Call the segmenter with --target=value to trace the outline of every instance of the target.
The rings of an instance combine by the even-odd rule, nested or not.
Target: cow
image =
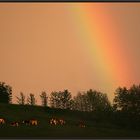
[[[80,121],[79,126],[81,128],[85,128],[86,126],[84,122],[82,121]]]
[[[26,125],[38,125],[38,121],[36,119],[32,119],[30,120],[23,120],[22,123]]]
[[[0,124],[4,124],[5,123],[5,119],[1,118],[0,119]]]
[[[38,125],[38,121],[35,119],[31,119],[30,121],[30,125]]]
[[[14,126],[18,127],[19,126],[19,122],[11,122],[10,125],[12,126]]]
[[[30,125],[30,120],[23,120],[22,123],[26,125]]]
[[[65,120],[61,119],[58,120],[58,121],[60,125],[64,125],[66,123]]]
[[[50,119],[50,124],[53,125],[57,125],[58,124],[58,120],[54,118]]]
[[[85,124],[80,124],[79,127],[81,128],[85,128]]]
[[[51,120],[50,118],[50,125],[64,125],[66,123],[65,120],[61,119],[52,118]]]

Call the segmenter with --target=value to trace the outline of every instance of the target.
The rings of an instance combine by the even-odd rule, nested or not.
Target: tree
[[[67,107],[71,110],[75,110],[75,103],[73,99],[72,98],[69,102],[69,107]]]
[[[27,104],[31,105],[35,105],[36,103],[35,97],[34,94],[30,93],[30,94],[27,99]]]
[[[74,110],[85,111],[87,111],[87,105],[88,107],[87,102],[87,98],[85,94],[84,93],[82,94],[81,92],[77,92],[79,93],[73,98],[74,102]]]
[[[5,84],[4,82],[0,82],[0,102],[3,103],[11,103],[12,101],[12,87],[10,86]]]
[[[116,110],[117,113],[118,111],[119,117],[118,116],[119,120],[119,122],[120,120],[123,125],[131,126],[129,125],[137,127],[140,122],[140,85],[135,85],[131,86],[128,90],[126,87],[120,88],[122,87],[117,88],[117,90],[115,92],[115,96],[114,100],[113,105]]]
[[[47,102],[48,98],[47,95],[45,91],[43,91],[40,96],[41,97],[42,105],[42,106],[46,107],[47,105],[48,100]]]
[[[95,90],[94,91],[91,89],[86,92],[88,100],[88,103],[91,111],[98,111],[96,110],[100,111],[98,110],[103,111],[107,111],[110,107],[111,105],[106,94],[104,93],[99,92]]]
[[[52,93],[51,91],[50,98],[50,106],[53,108],[60,108],[60,101],[59,96],[59,92],[53,91]]]
[[[113,105],[116,110],[126,110],[128,106],[128,99],[127,99],[129,95],[128,94],[128,89],[125,87],[122,88],[120,87],[116,89],[115,93],[115,97],[113,101]]]
[[[74,99],[76,110],[85,111],[90,111],[88,112],[97,111],[104,111],[104,112],[108,110],[110,107],[111,109],[111,105],[108,99],[106,94],[105,94],[91,89],[87,91],[82,93],[79,92],[75,98],[74,96]]]
[[[134,85],[130,87],[129,92],[129,98],[128,96],[129,104],[129,108],[127,109],[131,110],[131,114],[132,113],[135,115],[139,115],[140,117],[140,85]]]
[[[125,87],[122,88],[120,87],[116,90],[115,95],[114,101],[114,105],[117,111],[118,110],[124,111],[126,112],[128,111],[133,114],[137,115],[139,114],[140,116],[140,85],[136,86],[138,85],[134,85],[132,86],[128,89]]]
[[[20,93],[20,97],[16,97],[17,99],[17,103],[21,105],[24,105],[25,103],[25,97],[23,93],[21,91]]]
[[[68,90],[66,90],[57,92],[56,91],[51,93],[50,98],[50,103],[51,107],[57,108],[66,109],[70,108],[71,94]]]
[[[61,94],[60,98],[61,102],[61,107],[62,109],[66,109],[70,108],[70,101],[72,97],[70,92],[68,90],[64,90],[64,91],[59,94]]]

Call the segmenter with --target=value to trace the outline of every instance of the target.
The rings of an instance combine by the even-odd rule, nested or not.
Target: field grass
[[[1,118],[5,118],[7,123],[3,125],[0,125],[0,138],[140,138],[140,130],[127,129],[117,127],[110,124],[97,124],[89,119],[89,121],[87,116],[91,115],[90,114],[84,113],[77,111],[72,111],[57,109],[44,108],[39,106],[30,106],[24,105],[26,106],[16,105],[12,105],[0,104],[0,116]],[[21,125],[18,127],[13,127],[8,124],[13,121],[19,121],[27,119],[31,119],[34,118],[38,120],[39,122],[38,126],[27,126]],[[49,120],[51,117],[64,118],[66,121],[66,125],[62,126],[50,126],[49,124]],[[87,125],[87,127],[83,128],[79,128],[77,125],[79,120],[85,120]]]

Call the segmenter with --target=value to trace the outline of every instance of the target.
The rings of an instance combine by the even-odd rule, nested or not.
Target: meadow
[[[114,124],[104,123],[98,122],[98,123],[90,118],[90,113],[86,112],[75,111],[58,109],[54,109],[47,107],[36,106],[26,105],[3,104],[0,104],[0,118],[5,118],[6,122],[6,124],[0,125],[0,138],[140,138],[140,130],[137,130],[125,128],[113,125]],[[32,126],[20,125],[17,127],[10,126],[10,122],[16,121],[20,121],[28,119],[31,119],[34,118],[38,120],[38,125],[36,126]],[[59,118],[63,118],[65,121],[66,119],[66,124],[62,126],[58,125],[56,126],[52,126],[49,124],[49,120],[53,117]],[[86,124],[86,128],[81,128],[77,125],[80,120],[84,120]]]

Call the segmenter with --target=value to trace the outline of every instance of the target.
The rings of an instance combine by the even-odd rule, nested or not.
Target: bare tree
[[[25,97],[23,93],[21,91],[20,93],[20,97],[16,97],[17,99],[17,103],[21,105],[24,105],[25,103]]]
[[[60,92],[53,91],[52,93],[51,91],[50,98],[50,103],[51,107],[56,108],[60,108],[61,107],[60,100],[60,93],[59,95]]]
[[[61,92],[61,101],[62,107],[60,108],[65,109],[71,108],[70,107],[70,102],[72,97],[70,92],[67,90],[63,90],[65,91]]]
[[[27,104],[31,105],[35,105],[36,103],[35,97],[34,94],[30,93],[30,94],[27,99]]]
[[[45,91],[43,91],[40,96],[41,97],[42,105],[42,106],[46,107],[48,103],[48,99],[47,94]]]

